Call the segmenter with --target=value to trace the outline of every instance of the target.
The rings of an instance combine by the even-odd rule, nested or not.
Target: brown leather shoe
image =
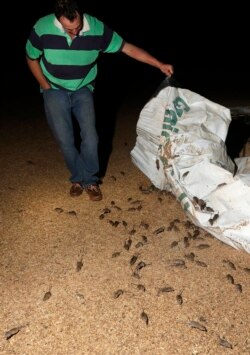
[[[78,183],[73,183],[70,189],[70,196],[73,197],[77,197],[81,195],[83,191],[83,190],[82,186]]]
[[[98,201],[102,200],[102,193],[100,189],[98,184],[93,184],[91,185],[90,185],[86,187],[85,188],[86,193],[89,195],[90,200],[94,201]]]

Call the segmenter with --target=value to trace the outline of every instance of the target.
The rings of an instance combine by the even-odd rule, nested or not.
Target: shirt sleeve
[[[111,39],[110,43],[107,48],[104,52],[109,53],[113,53],[121,51],[122,47],[123,47],[124,41],[122,37],[117,33],[113,31],[112,39]]]
[[[39,59],[41,56],[43,52],[43,48],[40,37],[38,35],[35,30],[35,26],[31,31],[31,32],[28,39],[26,43],[26,48],[25,46],[26,51],[26,55],[31,59]]]

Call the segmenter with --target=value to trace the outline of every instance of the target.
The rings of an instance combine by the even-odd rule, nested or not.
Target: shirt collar
[[[90,26],[87,19],[85,15],[83,15],[83,27],[81,31],[80,30],[79,35],[82,35],[84,32],[89,31],[90,27]],[[61,32],[65,33],[65,31],[63,27],[56,17],[55,17],[54,21],[54,25],[58,28],[59,28]]]

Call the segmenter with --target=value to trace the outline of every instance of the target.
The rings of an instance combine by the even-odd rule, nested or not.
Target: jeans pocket
[[[48,89],[42,89],[42,91],[41,91],[43,95],[43,96],[52,91],[53,89],[54,88],[50,88]]]

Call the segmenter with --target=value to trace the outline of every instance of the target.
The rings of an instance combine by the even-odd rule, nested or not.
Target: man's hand
[[[162,64],[160,68],[160,69],[166,76],[171,77],[172,74],[173,76],[174,71],[173,66],[170,64]]]

